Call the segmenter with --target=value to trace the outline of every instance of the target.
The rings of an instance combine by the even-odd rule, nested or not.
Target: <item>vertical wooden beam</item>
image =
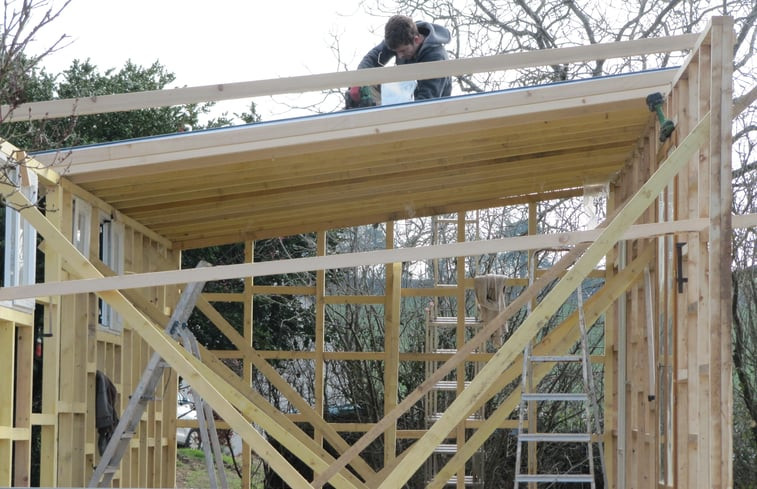
[[[26,432],[26,439],[17,440],[14,444],[14,485],[24,487],[30,486],[31,470],[31,422],[32,400],[33,364],[34,335],[32,325],[21,325],[16,323],[16,355],[15,362],[16,366],[15,407],[14,419],[15,427]]]
[[[243,282],[244,284],[243,299],[243,337],[245,344],[252,348],[253,345],[253,306],[254,296],[252,291],[254,279],[253,277],[246,277]],[[251,487],[252,455],[251,448],[247,442],[243,440],[242,445],[242,482],[241,486],[246,488]],[[251,358],[244,351],[242,354],[243,372],[242,377],[245,385],[252,386],[253,378],[253,367]],[[245,241],[244,256],[245,263],[250,263],[254,262],[254,242]]]
[[[710,435],[709,426],[711,417],[710,408],[710,336],[709,309],[710,305],[709,283],[708,278],[709,274],[708,251],[709,232],[705,231],[698,236],[698,255],[696,259],[697,266],[696,270],[698,289],[697,313],[696,320],[697,330],[695,336],[697,338],[695,358],[696,366],[692,373],[697,384],[697,408],[696,415],[689,428],[697,438],[696,462],[692,481],[695,487],[709,487],[710,477]],[[698,72],[699,89],[697,105],[699,117],[703,114],[710,112],[711,84],[711,47],[709,42],[703,42],[698,52],[699,59]],[[709,217],[709,172],[708,149],[702,147],[697,161],[699,190],[697,204],[699,217]],[[711,34],[708,28],[707,37]]]
[[[401,283],[402,263],[395,263],[385,265],[386,282],[385,286],[384,309],[384,360],[385,364],[384,373],[384,412],[390,412],[398,403],[399,363],[400,306],[401,296]],[[390,465],[396,457],[397,437],[397,426],[395,421],[384,431],[384,466]],[[386,223],[385,249],[392,249],[394,241],[394,222],[390,221]]]
[[[12,447],[13,431],[14,381],[7,381],[0,383],[0,486],[10,487],[12,483],[12,458],[13,452]],[[14,379],[15,375],[15,323],[7,320],[0,320],[0,366],[6,379]]]
[[[315,295],[315,345],[314,343],[315,355],[314,404],[313,408],[315,412],[319,417],[323,418],[325,399],[325,377],[326,367],[324,358],[325,344],[325,302],[326,274],[325,270],[316,270]],[[325,231],[318,231],[316,241],[316,256],[326,256],[326,246],[327,236]],[[319,446],[323,446],[323,432],[314,428],[314,438]]]
[[[538,473],[537,451],[537,443],[533,441],[527,443],[527,474],[534,474]],[[527,413],[528,433],[537,433],[537,404],[534,400],[527,403]],[[528,234],[533,235],[537,234],[537,217],[538,203],[534,202],[528,202]],[[536,250],[528,250],[527,262],[528,270],[536,270],[536,265],[533,260],[536,260]],[[533,375],[529,375],[527,381],[529,390],[533,392],[534,384]],[[536,306],[535,298],[530,301],[529,312]],[[532,482],[528,484],[529,489],[536,489],[537,484]],[[530,272],[526,272],[530,282]],[[527,371],[521,375],[528,375]]]
[[[688,472],[689,468],[688,457],[679,457],[680,452],[686,449],[687,444],[686,437],[680,436],[680,427],[688,424],[690,403],[688,387],[687,350],[688,340],[687,335],[683,334],[679,325],[682,321],[686,322],[688,314],[687,305],[687,296],[691,288],[688,285],[682,293],[678,293],[678,287],[675,283],[675,291],[671,294],[673,319],[671,352],[672,358],[671,368],[672,384],[670,392],[671,398],[670,416],[672,421],[669,431],[671,435],[670,444],[672,455],[668,462],[671,466],[672,482],[684,487],[688,486]],[[675,219],[684,219],[692,216],[689,198],[690,194],[696,191],[696,183],[692,188],[693,165],[689,164],[676,180],[673,211]],[[676,101],[676,118],[678,122],[678,130],[682,135],[690,131],[691,83],[691,75],[680,79],[673,91],[672,95]],[[680,259],[676,253],[672,265],[688,275],[688,266],[683,260],[691,250],[687,243],[691,239],[685,234],[677,234],[672,237],[674,247],[678,243],[682,244]],[[696,63],[697,57],[693,54],[685,71],[690,74],[692,64]],[[674,271],[673,279],[680,278]]]
[[[716,17],[712,19],[711,38],[711,78],[710,97],[711,125],[709,145],[709,246],[708,263],[709,273],[710,371],[711,421],[709,425],[711,445],[710,450],[711,479],[709,486],[715,489],[733,487],[732,463],[732,429],[733,425],[731,335],[732,322],[731,311],[731,244],[732,234],[731,215],[732,199],[731,176],[731,125],[733,48],[734,44],[733,21],[731,17]]]
[[[384,393],[384,412],[389,412],[398,405],[399,365],[399,352],[401,284],[402,263],[395,263],[386,265],[385,324],[385,357],[384,382],[385,386]],[[384,466],[391,464],[396,457],[397,437],[397,426],[395,421],[384,433]]]
[[[603,440],[604,446],[606,479],[610,489],[618,489],[617,463],[618,459],[618,411],[619,389],[625,387],[619,382],[618,325],[618,302],[614,302],[609,311],[605,315],[604,328],[605,350],[603,411],[604,415],[604,429]],[[619,273],[620,247],[616,246],[609,251],[605,259],[606,264],[605,283],[611,282],[614,277]],[[617,187],[612,185],[608,196],[607,207],[608,214],[617,207]],[[619,300],[625,300],[625,296],[621,295]]]
[[[687,233],[680,239],[686,243],[685,263],[682,268],[688,281],[684,288],[684,293],[679,297],[678,316],[676,324],[676,354],[675,391],[675,438],[674,463],[678,469],[676,473],[676,484],[680,487],[696,487],[699,445],[699,433],[691,429],[697,423],[699,392],[697,354],[698,350],[699,280],[702,233]],[[700,56],[699,52],[694,52],[687,68],[687,76],[678,85],[677,90],[686,90],[686,104],[685,117],[679,118],[679,131],[686,134],[695,126],[700,115],[699,90]],[[687,167],[686,178],[679,179],[679,216],[701,218],[698,204],[700,191],[698,154]]]
[[[60,326],[62,314],[62,300],[60,296],[52,297],[45,309],[45,328],[53,336],[43,337],[42,409],[42,413],[56,420],[55,424],[47,424],[41,427],[40,465],[40,486],[52,487],[58,485],[57,473],[58,453],[58,440],[59,430],[58,417],[60,338]],[[65,213],[66,207],[64,203],[66,193],[61,186],[54,186],[47,190],[46,199],[47,215],[50,222],[65,234]],[[54,249],[45,251],[45,281],[49,282],[65,280],[68,275],[63,270],[63,259]]]
[[[466,291],[465,287],[466,269],[466,257],[459,255],[456,259],[456,310],[457,317],[456,340],[456,348],[459,349],[466,343],[466,318],[467,314],[466,307]],[[466,214],[464,210],[457,213],[457,232],[456,240],[461,243],[466,241]],[[457,425],[455,429],[455,442],[457,446],[457,450],[460,450],[465,443],[466,432],[465,431],[465,421],[463,417]],[[466,362],[464,362],[456,369],[457,391],[457,395],[465,389],[466,381]],[[457,489],[465,489],[465,464],[464,462],[458,467],[456,480]]]

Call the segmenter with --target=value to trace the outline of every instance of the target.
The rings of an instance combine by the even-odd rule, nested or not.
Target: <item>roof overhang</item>
[[[626,163],[645,127],[654,120],[644,100],[652,92],[668,93],[677,70],[662,70],[367,109],[219,129],[178,134],[71,149],[59,169],[63,176],[171,241],[176,248],[198,247],[499,205],[521,198],[609,182]],[[42,162],[53,162],[53,153],[36,155]]]

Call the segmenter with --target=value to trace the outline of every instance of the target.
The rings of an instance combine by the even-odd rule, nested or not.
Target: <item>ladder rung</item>
[[[432,351],[434,352],[432,353],[443,354],[453,354],[457,353],[458,350],[456,349],[437,349]]]
[[[443,317],[439,316],[441,317],[436,317],[429,323],[435,326],[442,327],[456,327],[458,323],[458,317]],[[475,317],[465,317],[465,326],[481,326],[484,324]]]
[[[426,418],[427,420],[428,421],[433,422],[437,421],[442,418],[443,413],[434,413]],[[477,421],[481,420],[481,416],[479,414],[475,413],[466,418],[466,421]]]
[[[516,483],[538,482],[549,483],[591,483],[594,479],[591,474],[522,474],[516,476]]]
[[[110,466],[110,465],[106,467],[104,471],[105,474],[113,474],[117,472],[119,467],[117,466]]]
[[[527,401],[588,401],[588,396],[584,393],[524,393],[522,396],[522,400]]]
[[[434,388],[438,390],[453,391],[457,391],[457,381],[440,381],[434,384]],[[470,381],[466,381],[464,384],[466,388],[470,383]]]
[[[591,442],[591,435],[587,433],[521,433],[519,436],[519,441],[524,442],[566,442],[564,443],[573,442]]]
[[[119,437],[123,440],[128,439],[130,439],[134,437],[136,433],[133,431],[124,431],[121,435],[121,437]]]
[[[531,356],[530,359],[534,362],[581,362],[583,358],[579,355],[546,355],[544,356]]]
[[[435,453],[438,453],[453,454],[457,453],[457,445],[455,444],[439,444],[434,450]]]
[[[480,482],[475,480],[473,476],[471,475],[467,475],[465,476],[464,477],[464,483],[467,487],[468,486],[476,484],[480,484]],[[457,476],[454,476],[447,480],[446,485],[457,485]]]

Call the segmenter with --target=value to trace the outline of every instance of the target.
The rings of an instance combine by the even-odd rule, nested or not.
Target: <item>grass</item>
[[[204,451],[188,448],[178,448],[177,453],[176,476],[176,488],[187,488],[202,489],[210,487],[210,479],[206,468],[204,455]],[[224,455],[223,458],[228,486],[229,489],[241,489],[241,479],[235,471],[232,460],[230,456]],[[253,459],[252,468],[251,485],[251,489],[263,489],[263,471],[259,459]],[[241,457],[237,459],[237,465],[241,468]]]

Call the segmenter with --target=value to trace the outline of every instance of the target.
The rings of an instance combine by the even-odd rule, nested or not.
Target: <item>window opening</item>
[[[124,240],[124,229],[122,224],[111,219],[110,217],[103,214],[100,219],[99,234],[99,257],[101,261],[119,275],[123,275],[123,270],[124,258],[123,254]],[[120,332],[122,329],[122,318],[105,300],[98,298],[98,320],[100,325],[115,332]]]
[[[27,220],[23,218],[18,210],[6,204],[5,211],[5,234],[3,282],[3,286],[9,287],[35,284],[36,258],[36,230]],[[35,172],[21,167],[17,167],[8,171],[8,175],[17,186],[19,190],[34,206],[37,202],[38,190],[38,178]],[[35,302],[34,298],[27,298],[1,302],[5,306],[28,312],[33,312]],[[22,179],[20,172],[25,172]]]

